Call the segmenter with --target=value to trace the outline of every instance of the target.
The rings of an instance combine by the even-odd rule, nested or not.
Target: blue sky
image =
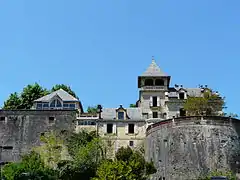
[[[240,21],[239,0],[224,1],[216,0],[203,0],[199,1],[187,0],[154,0],[150,1],[136,0],[89,0],[85,1],[73,0],[46,0],[36,1],[28,0],[4,1],[0,2],[0,58],[1,74],[0,105],[13,92],[20,92],[25,85],[37,82],[47,88],[51,88],[54,84],[61,83],[70,85],[80,98],[85,108],[89,105],[101,104],[105,107],[115,107],[122,103],[125,107],[131,103],[135,103],[138,98],[137,78],[148,66],[151,62],[151,56],[155,56],[156,61],[164,72],[172,76],[171,84],[182,84],[186,87],[195,87],[199,84],[206,84],[226,96],[228,111],[239,114],[239,95],[240,39]]]

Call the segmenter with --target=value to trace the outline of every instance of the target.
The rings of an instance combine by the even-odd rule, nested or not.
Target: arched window
[[[60,100],[56,99],[57,100],[53,100],[50,104],[50,107],[62,107],[62,102],[61,104]]]
[[[61,103],[57,98],[56,103],[56,107],[62,107],[62,104]]]
[[[50,105],[50,107],[55,107],[56,100],[53,100]]]
[[[160,79],[156,79],[155,81],[155,85],[158,86],[164,86],[164,80]]]
[[[153,86],[153,80],[151,79],[146,79],[145,82],[145,86]]]

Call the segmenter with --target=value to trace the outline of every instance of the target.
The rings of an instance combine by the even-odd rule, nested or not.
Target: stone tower
[[[159,121],[163,119],[167,119],[168,117],[168,109],[165,102],[168,101],[168,92],[170,80],[171,77],[164,73],[159,67],[156,63],[154,59],[152,59],[152,62],[145,72],[140,76],[138,78],[139,97],[138,108],[139,106],[142,110],[143,116],[148,122],[154,122]]]

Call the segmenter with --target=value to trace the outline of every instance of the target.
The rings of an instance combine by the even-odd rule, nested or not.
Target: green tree
[[[102,180],[104,179],[108,180],[112,179],[131,180],[146,180],[149,176],[150,175],[156,172],[156,170],[153,164],[153,162],[146,162],[143,156],[140,152],[136,151],[133,151],[131,148],[127,147],[128,148],[121,147],[116,154],[116,159],[112,161],[104,161],[98,169],[97,171],[97,175],[94,180]]]
[[[130,104],[129,107],[132,108],[138,107],[135,105],[137,104]]]
[[[76,94],[70,87],[71,86],[69,86],[62,84],[56,84],[56,85],[52,87],[51,92],[58,91],[56,90],[62,89],[67,92],[74,97],[78,99],[79,99]]]
[[[39,154],[33,151],[28,154],[23,156],[22,159],[22,161],[18,163],[10,163],[4,166],[3,171],[3,175],[7,180],[24,179],[44,179],[48,180],[53,179],[57,179],[57,172],[50,169],[44,166],[44,164],[41,159]]]
[[[97,177],[93,178],[93,180],[132,180],[134,179],[130,179],[130,175],[131,169],[124,161],[115,161],[105,160],[107,161],[103,161],[100,167],[98,168],[97,173]]]
[[[86,179],[86,180],[90,179],[95,176],[97,168],[102,160],[105,159],[105,155],[103,145],[100,138],[96,137],[96,133],[92,132],[93,133],[88,133],[84,131],[82,131],[78,134],[74,133],[69,133],[67,138],[64,140],[66,141],[69,153],[71,156],[71,160],[59,162],[58,166],[60,174],[59,179],[65,179],[63,180],[70,179]]]
[[[3,109],[30,109],[33,105],[34,100],[35,100],[49,93],[48,92],[48,91],[40,86],[40,85],[36,83],[32,85],[28,85],[25,87],[19,97],[18,94],[16,92],[10,95],[10,97],[4,102],[4,106]]]
[[[205,114],[206,115],[221,115],[217,113],[220,111],[223,111],[225,103],[223,98],[217,94],[213,93],[211,89],[207,90],[209,91],[204,92],[202,97],[188,97],[188,98],[184,104],[184,109],[187,111],[187,115],[192,116],[197,116]]]
[[[21,107],[21,100],[17,93],[15,92],[11,94],[10,94],[9,98],[4,102],[4,106],[3,109],[14,109],[12,110],[16,109],[20,109]]]
[[[21,109],[30,109],[33,105],[34,100],[35,100],[48,94],[49,93],[46,89],[42,87],[37,83],[36,83],[32,85],[27,85],[23,90],[20,96],[21,100]]]
[[[88,106],[87,111],[89,113],[96,114],[98,109],[97,110],[97,106]]]
[[[95,138],[96,138],[96,133],[94,132],[89,132],[89,133],[85,131],[80,131],[79,133],[75,133],[69,132],[71,133],[66,134],[65,138],[65,142],[67,146],[69,154],[72,156],[74,156],[81,147],[85,146]]]

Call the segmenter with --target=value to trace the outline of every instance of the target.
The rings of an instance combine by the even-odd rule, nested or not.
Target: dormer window
[[[118,112],[118,119],[120,120],[124,120],[124,112]]]

